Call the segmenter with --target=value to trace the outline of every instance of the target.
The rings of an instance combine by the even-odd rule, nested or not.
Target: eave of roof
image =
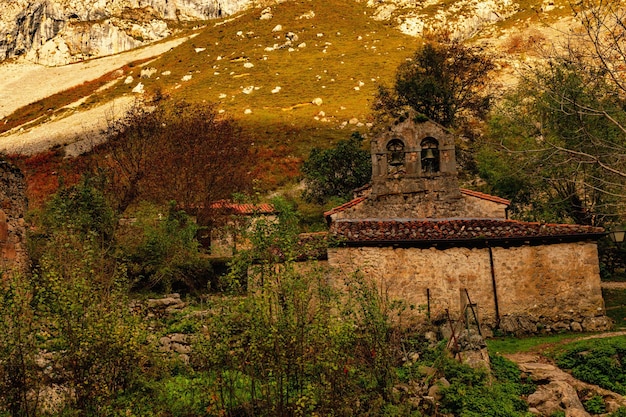
[[[332,209],[328,211],[324,212],[324,217],[327,217],[339,212],[341,212],[358,204],[365,200],[368,197],[362,196],[364,197],[359,197]]]
[[[487,194],[477,191],[461,188],[459,188],[461,193],[466,195],[476,197],[485,200],[509,206],[511,203],[511,201],[500,197]]]
[[[344,219],[333,222],[330,231],[332,235],[348,245],[355,246],[379,245],[386,246],[435,246],[439,244],[456,245],[484,246],[494,242],[498,244],[523,244],[533,242],[575,241],[596,240],[605,234],[604,229],[599,227],[562,224],[552,224],[492,219],[366,219],[352,220]]]
[[[509,200],[499,197],[468,189],[460,188],[460,192],[463,194],[474,197],[504,205],[509,206],[511,202]],[[337,207],[331,209],[331,210],[324,212],[324,217],[328,217],[332,215],[346,210],[357,205],[363,201],[368,197],[363,196],[354,199]]]

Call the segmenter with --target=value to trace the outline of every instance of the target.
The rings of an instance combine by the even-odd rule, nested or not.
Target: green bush
[[[35,356],[37,352],[37,343],[36,336],[39,331],[37,317],[31,305],[33,294],[27,279],[21,276],[0,276],[0,309],[2,313],[0,317],[0,415],[6,412],[10,415],[18,417],[35,415],[36,410],[35,403],[32,398],[37,396],[40,388],[39,384],[42,376],[35,364]]]
[[[573,375],[577,378],[589,383],[596,384],[602,387],[624,395],[626,394],[626,370],[624,366],[624,362],[626,355],[626,341],[622,338],[613,338],[601,340],[586,341],[569,345],[557,357],[557,365],[562,368],[571,370]]]
[[[602,414],[606,412],[606,406],[603,397],[598,395],[595,395],[583,403],[584,407],[586,411],[592,414]]]
[[[176,209],[175,203],[171,203],[162,215],[158,207],[148,204],[142,205],[135,214],[135,221],[131,224],[123,227],[117,232],[118,248],[118,258],[127,265],[129,276],[136,288],[149,288],[170,292],[172,288],[196,291],[206,288],[206,284],[212,276],[213,272],[211,262],[200,255],[199,245],[196,239],[198,227],[187,214]]]
[[[444,356],[439,361],[441,370],[451,385],[442,390],[441,411],[453,414],[462,417],[521,417],[527,415],[528,405],[520,397],[519,370],[516,371],[512,365],[504,359],[496,359],[495,372],[496,381],[490,381],[488,373],[483,369],[475,369]]]

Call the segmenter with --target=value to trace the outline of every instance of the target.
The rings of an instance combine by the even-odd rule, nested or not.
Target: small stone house
[[[200,232],[198,239],[201,245],[214,257],[231,257],[239,249],[247,248],[248,244],[242,236],[242,231],[250,229],[259,219],[270,222],[277,220],[277,212],[273,204],[263,203],[258,204],[238,203],[226,200],[219,200],[211,203],[206,207],[200,208],[193,212],[199,224],[204,227]]]
[[[355,199],[325,213],[333,237],[343,243],[328,250],[328,263],[343,274],[359,271],[374,280],[380,290],[392,299],[402,300],[413,308],[415,321],[443,322],[448,318],[460,319],[469,303],[473,306],[483,327],[514,333],[569,330],[599,330],[608,327],[600,285],[597,240],[605,234],[602,228],[588,226],[523,222],[508,219],[508,200],[478,192],[459,188],[457,178],[454,137],[442,127],[432,122],[418,123],[406,119],[371,141],[372,169],[371,186]]]

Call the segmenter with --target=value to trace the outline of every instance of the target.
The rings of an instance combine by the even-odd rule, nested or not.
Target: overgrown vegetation
[[[358,133],[353,133],[350,139],[339,141],[334,147],[327,149],[314,148],[311,152],[308,159],[303,163],[302,171],[306,187],[304,194],[305,199],[319,203],[323,203],[330,199],[335,199],[343,202],[349,200],[352,196],[352,191],[368,183],[371,177],[371,158],[369,150],[363,148],[363,137]]]
[[[369,176],[369,156],[358,133],[345,141],[346,133],[324,124],[361,114],[363,94],[385,80],[377,76],[404,57],[404,37],[387,35],[382,43],[374,34],[386,33],[381,22],[368,21],[364,30],[365,45],[355,43],[350,29],[360,18],[325,7],[316,9],[319,33],[303,39],[316,53],[303,57],[280,47],[264,60],[265,47],[284,39],[259,23],[258,16],[242,15],[253,30],[237,35],[238,22],[214,26],[180,49],[152,64],[162,69],[171,67],[175,78],[190,74],[196,104],[207,97],[224,100],[217,105],[193,104],[156,95],[155,109],[136,108],[109,130],[110,140],[93,175],[66,183],[32,218],[33,276],[0,279],[0,415],[173,416],[354,416],[403,416],[440,415],[512,417],[529,415],[523,397],[535,389],[512,363],[497,354],[491,356],[492,372],[462,365],[420,334],[394,325],[389,318],[403,319],[403,303],[388,299],[363,275],[346,276],[343,282],[329,282],[326,269],[314,263],[303,267],[298,214],[283,200],[274,201],[279,217],[244,224],[241,231],[249,245],[239,246],[228,275],[216,279],[195,238],[199,228],[179,207],[197,207],[251,188],[253,156],[266,159],[260,170],[281,166],[295,176],[301,157],[314,147],[303,169],[307,184],[307,198],[319,203],[335,198],[344,199]],[[547,206],[544,218],[602,224],[604,209],[618,206],[611,191],[622,175],[604,176],[603,165],[620,170],[621,156],[603,152],[593,156],[599,145],[621,145],[621,111],[602,77],[590,78],[569,61],[556,60],[515,98],[523,113],[498,113],[491,121],[491,131],[533,153],[540,142],[563,148],[570,155],[584,154],[573,171],[564,155],[543,154],[543,163],[513,156],[504,167],[501,149],[488,148],[481,155],[481,173],[492,189],[517,200],[518,213],[532,217]],[[492,63],[478,51],[458,44],[425,46],[399,68],[394,90],[379,89],[378,105],[394,117],[410,108],[445,125],[458,127],[459,119],[482,119],[491,101],[482,90]],[[624,393],[623,341],[611,340],[566,348],[556,359],[578,377]],[[130,301],[131,289],[203,293],[209,283],[221,293],[201,297],[200,307],[158,320]],[[159,353],[158,337],[174,332],[193,337],[191,354]],[[309,79],[302,89],[268,94],[269,87],[304,71]],[[253,63],[263,85],[242,97],[243,62]],[[246,36],[255,39],[254,47],[242,54],[218,58],[219,42],[234,46]],[[237,109],[242,100],[254,110],[245,125],[220,116],[220,109]],[[492,350],[529,348],[547,338],[527,342],[492,342]],[[288,21],[303,24],[297,17],[310,11],[311,3],[292,3]],[[194,69],[209,58],[218,81],[209,82]],[[174,88],[155,78],[145,82],[155,92],[176,95]],[[360,60],[358,48],[381,51],[384,61]],[[595,396],[584,401],[589,412],[603,412],[604,403]],[[437,398],[426,401],[424,390],[436,381],[439,389]],[[532,195],[526,188],[537,171],[544,176]],[[324,108],[314,107],[310,100],[323,94]],[[310,133],[307,140],[296,143],[301,131]],[[265,60],[281,62],[271,72]],[[609,115],[619,122],[612,125],[600,117]],[[583,139],[603,139],[589,147]],[[603,114],[579,111],[592,106]],[[520,174],[519,167],[532,167],[532,172]],[[345,62],[352,66],[349,74],[341,69]],[[342,79],[340,88],[325,88]],[[535,204],[540,198],[556,205]],[[267,108],[282,108],[278,116]],[[528,123],[517,126],[515,116]],[[120,227],[120,214],[128,216]]]
[[[36,273],[29,279],[18,277],[4,282],[0,294],[6,313],[1,321],[0,360],[3,389],[0,395],[0,411],[16,416],[39,416],[46,406],[47,415],[214,416],[247,414],[282,416],[345,415],[431,416],[435,405],[413,403],[393,389],[398,383],[424,380],[428,387],[434,377],[446,377],[452,385],[442,390],[441,408],[460,415],[521,416],[524,410],[519,372],[503,359],[494,359],[494,381],[487,374],[456,363],[441,346],[430,345],[421,336],[391,324],[390,317],[402,315],[402,305],[387,299],[362,275],[347,276],[344,283],[329,283],[324,267],[312,264],[305,268],[294,260],[300,257],[297,214],[283,201],[273,201],[280,214],[278,221],[260,220],[247,232],[253,245],[237,254],[229,277],[220,284],[229,292],[206,299],[202,314],[181,314],[164,321],[142,315],[141,310],[130,309],[129,291],[132,262],[117,255],[121,245],[135,248],[123,252],[138,253],[147,267],[175,270],[176,259],[161,256],[172,251],[194,251],[184,247],[193,235],[181,214],[173,209],[158,222],[146,222],[154,208],[148,208],[131,227],[135,228],[132,239],[115,224],[113,214],[95,180],[85,180],[58,193],[39,215],[41,225]],[[180,332],[195,338],[188,362],[157,352],[155,336],[149,337],[149,332]],[[419,360],[406,362],[406,351],[412,351]],[[59,393],[50,403],[50,387],[58,387]],[[421,373],[431,367],[435,373]]]
[[[595,384],[626,396],[626,374],[624,370],[624,363],[626,356],[626,340],[622,337],[588,340],[573,343],[555,351],[555,356],[559,367],[570,370],[575,377],[589,383]]]

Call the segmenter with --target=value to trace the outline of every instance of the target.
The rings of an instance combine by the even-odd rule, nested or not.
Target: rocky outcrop
[[[522,372],[522,378],[530,378],[537,386],[536,391],[527,397],[530,410],[533,414],[543,416],[554,415],[558,413],[563,413],[567,416],[576,417],[588,417],[591,415],[583,408],[583,401],[594,396],[601,396],[609,412],[614,412],[620,407],[626,406],[626,401],[623,396],[592,384],[586,383],[575,378],[552,364],[548,363],[538,355],[530,353],[518,353],[505,356],[517,364]]]
[[[519,10],[519,4],[510,0],[460,0],[450,3],[440,3],[436,1],[413,2],[406,0],[368,0],[368,6],[374,9],[374,19],[381,20],[388,20],[396,23],[399,30],[412,36],[420,36],[425,33],[443,31],[450,33],[451,38],[461,40],[469,39],[483,29],[510,16]]]
[[[23,0],[0,3],[0,61],[7,58],[22,57],[31,62],[47,65],[61,65],[91,58],[114,54],[135,48],[166,37],[172,34],[171,23],[178,21],[206,20],[237,12],[248,6],[250,0],[41,0],[37,1]]]

